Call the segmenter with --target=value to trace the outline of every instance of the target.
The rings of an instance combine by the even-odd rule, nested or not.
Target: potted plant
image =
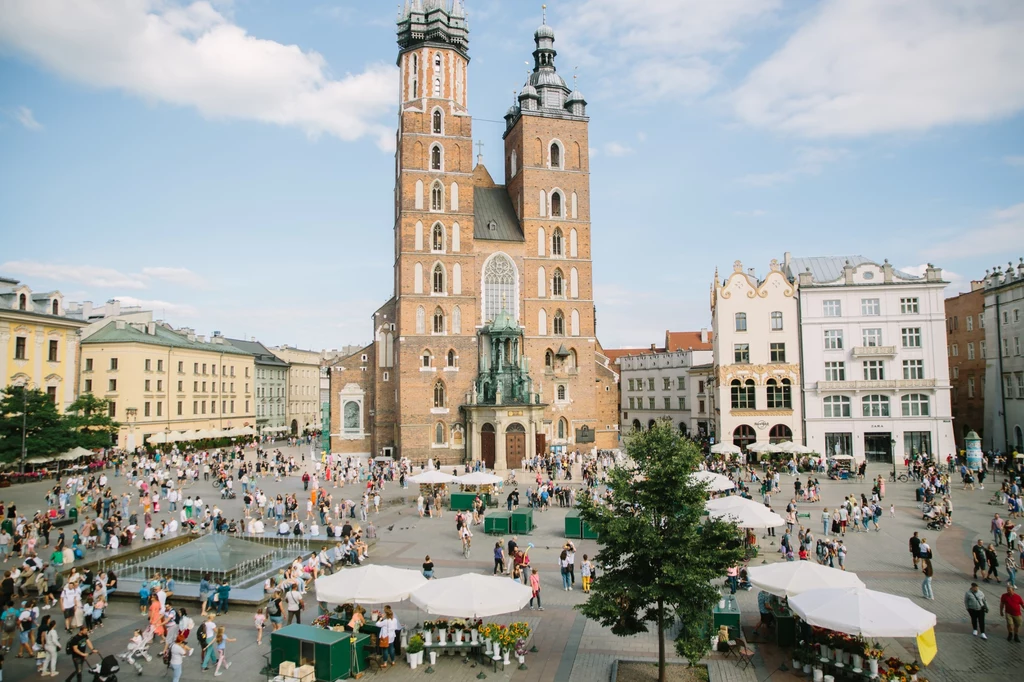
[[[479,636],[482,640],[484,645],[484,652],[488,657],[492,652],[493,644],[491,638],[491,630],[494,626],[487,624],[483,624],[478,627],[479,632]]]
[[[411,637],[407,649],[407,659],[411,668],[416,669],[419,664],[422,663],[424,647],[424,638],[417,634]]]
[[[470,633],[471,638],[471,642],[474,646],[479,643],[479,630],[483,624],[482,620],[478,619],[472,623]]]
[[[869,671],[872,676],[878,675],[878,668],[880,660],[884,654],[883,650],[876,645],[871,647],[867,647],[864,654],[867,660]]]
[[[515,651],[519,665],[524,667],[525,663],[526,645],[526,641],[520,638],[515,641]]]
[[[920,671],[920,667],[915,660],[914,662],[904,663],[902,669],[910,679],[910,682],[917,682],[918,678],[918,674]]]
[[[447,644],[447,638],[449,622],[445,619],[440,619],[434,622],[437,629],[438,639],[439,645],[443,646]]]
[[[422,628],[425,641],[425,645],[429,646],[433,644],[433,634],[436,628],[435,622],[431,621],[424,621]]]

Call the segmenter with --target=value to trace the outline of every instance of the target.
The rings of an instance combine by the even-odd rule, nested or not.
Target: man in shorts
[[[100,655],[93,646],[89,638],[89,628],[84,625],[78,629],[78,634],[73,637],[68,643],[68,647],[74,667],[73,671],[69,675],[64,682],[71,682],[73,678],[77,678],[77,682],[82,682],[82,672],[86,665],[86,660],[90,654]]]
[[[62,589],[60,600],[65,620],[65,628],[66,632],[71,632],[71,625],[74,615],[76,606],[79,602],[81,593],[76,581],[71,581]]]

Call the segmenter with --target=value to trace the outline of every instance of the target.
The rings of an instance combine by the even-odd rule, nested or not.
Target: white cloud
[[[633,149],[616,141],[612,141],[605,144],[603,148],[604,153],[612,157],[620,157],[629,155],[633,153]]]
[[[957,260],[976,256],[1016,254],[1024,250],[1024,203],[1019,203],[1006,208],[994,211],[987,222],[972,229],[960,230],[950,234],[945,240],[939,241],[922,252],[925,257],[938,260]]]
[[[211,119],[242,119],[298,128],[311,136],[326,134],[348,141],[371,135],[385,150],[394,146],[392,126],[381,122],[393,107],[397,75],[394,65],[375,64],[358,73],[334,77],[321,54],[249,35],[211,4],[202,0],[187,4],[172,0],[5,0],[0,18],[0,44],[24,54],[62,76],[100,88],[120,89],[150,101],[195,108]]]
[[[196,273],[186,268],[156,266],[158,267],[144,267],[141,272],[144,276],[165,281],[176,284],[197,288],[204,288],[207,284],[204,278]]]
[[[136,274],[127,274],[111,268],[93,266],[46,263],[31,261],[8,261],[0,265],[0,272],[28,279],[40,279],[58,282],[69,282],[94,287],[134,289],[143,289],[147,286],[144,277]]]
[[[198,310],[193,306],[186,304],[181,304],[153,299],[142,299],[131,296],[118,295],[111,298],[119,300],[123,306],[139,306],[146,310],[151,310],[157,319],[166,319],[173,316],[188,317],[194,317],[198,314]]]
[[[33,111],[29,108],[25,106],[19,106],[14,111],[13,116],[23,127],[31,131],[41,131],[44,126],[35,119]]]
[[[580,66],[601,67],[594,74],[606,74],[600,89],[621,97],[623,84],[628,82],[630,95],[620,100],[626,102],[683,98],[702,94],[713,88],[719,76],[721,62],[742,46],[740,37],[780,6],[782,0],[649,0],[627,3],[617,0],[579,0],[558,6],[559,21],[556,27],[560,52],[571,55]]]
[[[826,165],[836,162],[848,156],[848,151],[840,148],[820,147],[805,147],[797,150],[795,162],[790,168],[780,171],[747,175],[740,178],[740,183],[761,187],[768,187],[794,181],[800,177],[817,176],[823,171]]]
[[[738,118],[752,125],[814,137],[864,135],[889,132],[926,130],[941,125],[983,122],[1010,116],[1024,109],[1024,78],[1020,78],[1024,55],[1024,4],[1018,0],[828,0],[775,54],[759,65],[733,95]]]
[[[1003,158],[1003,160],[1006,164],[1011,166],[1020,167],[1024,166],[1024,155],[1008,155]]]
[[[970,280],[964,276],[950,270],[942,269],[942,278],[949,283],[945,290],[946,296],[951,297],[970,290]],[[928,267],[928,264],[919,264],[919,265],[900,267],[898,269],[909,274],[919,276],[923,276]]]

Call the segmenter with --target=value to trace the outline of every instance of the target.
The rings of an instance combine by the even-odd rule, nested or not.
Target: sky
[[[661,343],[665,331],[710,327],[709,289],[716,267],[728,272],[736,259],[763,273],[773,257],[860,254],[917,273],[929,262],[943,268],[953,295],[991,268],[1024,257],[1024,3],[1015,0],[644,0],[548,0],[547,21],[556,31],[557,67],[567,81],[576,72],[590,115],[593,265],[598,338],[606,348]],[[58,289],[70,300],[138,302],[174,325],[314,349],[369,342],[372,312],[392,294],[394,130],[397,123],[396,2],[358,0],[0,0],[0,235],[0,276],[18,278],[37,291]],[[470,28],[470,110],[487,167],[500,170],[501,118],[524,81],[542,4],[512,0],[465,0]]]

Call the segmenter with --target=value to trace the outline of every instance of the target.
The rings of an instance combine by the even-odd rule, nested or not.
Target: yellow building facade
[[[134,324],[119,320],[111,322],[82,341],[78,391],[91,393],[110,402],[110,416],[122,425],[118,435],[118,447],[129,449],[141,446],[147,437],[157,433],[169,434],[187,431],[220,430],[255,426],[254,357],[230,345],[219,335],[206,339],[190,329],[175,329],[161,323]]]
[[[321,427],[320,368],[322,354],[320,352],[281,346],[269,348],[272,353],[290,365],[288,375],[286,424],[291,434],[301,434]]]
[[[87,323],[66,317],[63,298],[59,291],[36,293],[17,280],[0,278],[0,378],[4,386],[13,385],[26,386],[46,392],[59,409],[64,410],[76,397],[76,379],[80,330]]]

